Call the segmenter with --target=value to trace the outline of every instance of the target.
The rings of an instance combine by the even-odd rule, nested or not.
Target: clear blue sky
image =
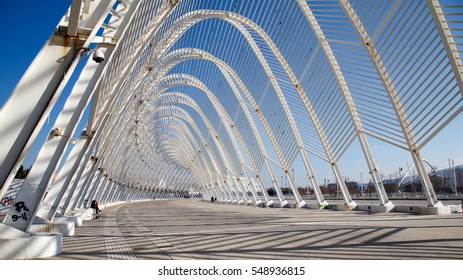
[[[0,25],[2,28],[0,32],[2,40],[0,47],[0,106],[3,106],[26,70],[50,35],[70,5],[71,0],[29,1],[31,0],[23,1],[6,0],[2,2],[0,10]],[[46,137],[46,133],[42,131],[31,149],[32,151],[26,158],[23,165],[27,168],[32,165],[36,155]],[[63,99],[60,99],[57,105],[62,107]],[[54,110],[51,117],[56,116],[57,112]],[[51,120],[49,125],[54,124]],[[49,127],[43,130],[48,131]]]
[[[71,0],[33,1],[19,1],[7,0],[2,2],[0,10],[0,20],[2,44],[0,44],[0,107],[5,102],[26,69],[49,36],[70,4]],[[463,116],[459,115],[448,127],[423,149],[422,153],[424,158],[439,168],[448,167],[448,158],[454,159],[456,165],[463,164]],[[382,142],[369,138],[370,144],[381,172],[387,176],[397,171],[399,167],[406,168],[408,162],[411,166],[410,157],[404,152]],[[340,162],[343,174],[353,180],[360,181],[360,173],[363,173],[363,181],[367,181],[368,170],[360,171],[357,165],[364,161],[357,145],[355,143]],[[42,132],[39,136],[24,164],[28,168],[33,162],[34,158],[45,138],[46,133]],[[299,161],[294,166],[297,185],[305,185],[306,179]],[[333,180],[329,169],[318,175],[320,182],[324,178]],[[52,118],[57,113],[55,109],[52,113]],[[59,100],[58,106],[62,105],[63,100]],[[50,130],[46,127],[45,131]]]
[[[1,63],[0,72],[0,103],[2,106],[25,71],[60,20],[66,11],[72,0],[29,1],[3,0],[0,10],[0,21],[2,42],[0,45],[0,59]]]

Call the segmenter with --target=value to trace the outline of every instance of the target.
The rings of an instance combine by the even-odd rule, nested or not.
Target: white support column
[[[73,195],[73,201],[71,201],[70,208],[71,211],[81,207],[84,200],[86,199],[88,187],[89,187],[89,183],[92,179],[97,169],[97,160],[99,160],[95,157],[93,157],[83,166],[82,167],[84,168],[81,180],[75,181],[77,193],[74,197]]]
[[[80,162],[91,140],[87,135],[86,131],[83,131],[81,135],[74,146],[65,163],[53,184],[53,186],[48,193],[41,206],[37,212],[36,216],[46,219],[51,221],[56,213],[61,202],[65,194],[70,195],[68,187],[73,175],[77,169]]]
[[[112,198],[111,199],[112,202],[120,202],[120,198],[121,194],[124,190],[121,184],[118,182],[116,183],[115,181],[116,189],[114,193]]]
[[[89,164],[94,164],[88,161],[90,160],[83,158],[85,159],[81,160],[80,165],[78,169],[78,171],[72,179],[70,183],[68,183],[72,186],[68,189],[69,192],[65,194],[65,199],[62,206],[61,207],[60,214],[65,215],[70,207],[70,205],[73,205],[78,199],[79,194],[81,190],[81,188],[77,188],[79,181],[82,177],[82,175],[86,169],[88,163]],[[91,168],[91,166],[88,166],[89,171]]]
[[[272,207],[274,206],[274,202],[273,201],[269,196],[264,184],[261,178],[260,174],[256,174],[257,185],[258,184],[260,188],[266,201],[266,206],[268,207]]]
[[[112,179],[111,180],[111,188],[104,202],[109,203],[110,203],[114,202],[114,198],[115,194],[118,190],[116,182]]]
[[[444,13],[440,4],[438,0],[426,0],[427,5],[430,11],[436,27],[440,35],[442,44],[443,44],[448,58],[458,84],[460,93],[463,95],[463,64],[456,45],[454,38],[451,33],[451,29],[449,27]]]
[[[244,204],[248,203],[249,199],[245,188],[242,183],[242,182],[238,176],[235,177],[235,175],[231,173],[230,172],[230,176],[233,181],[234,184],[237,189],[238,194],[240,192],[241,192],[243,198],[239,200],[239,204],[243,203]]]
[[[61,214],[65,214],[71,204],[71,209],[74,209],[76,203],[82,195],[83,190],[82,186],[85,185],[87,179],[93,169],[92,168],[96,161],[91,160],[92,153],[100,138],[101,133],[107,122],[109,118],[110,114],[104,114],[98,129],[93,135],[92,133],[91,141],[86,150],[81,149],[81,153],[84,154],[83,158],[79,160],[75,164],[80,163],[79,171],[74,176],[71,182],[71,186],[68,193],[66,193],[66,199],[62,207]],[[68,159],[65,166],[69,163],[67,162],[73,163]],[[81,154],[77,157],[80,158]],[[74,173],[74,171],[70,173]],[[66,184],[63,185],[66,186]]]
[[[309,170],[308,176],[315,193],[319,207],[322,207],[328,204],[328,203],[324,198],[319,186],[318,182],[313,174],[315,174],[313,170],[312,166],[308,158],[308,156],[305,150],[305,149],[300,148],[301,157],[306,168],[306,170]],[[349,200],[345,200],[345,203],[349,203]]]
[[[112,190],[113,185],[113,181],[112,179],[108,177],[106,186],[104,190],[101,195],[100,202],[102,204],[106,203],[108,200],[109,195]]]
[[[49,113],[56,102],[80,58],[81,51],[78,49],[84,46],[85,41],[74,38],[68,40],[61,36],[53,34],[39,53],[22,78],[0,112],[0,136],[0,144],[1,148],[0,153],[0,185],[4,191],[12,180],[19,166],[44,123]]]
[[[301,0],[297,0],[297,2],[305,16],[313,32],[317,39],[322,51],[324,53],[340,89],[359,140],[363,152],[379,197],[382,205],[391,204],[388,200],[383,187],[381,180],[377,175],[378,171],[363,131],[362,125],[358,116],[358,113],[343,74],[339,66],[329,43],[326,38],[310,8],[306,1]],[[336,160],[332,155],[331,147],[328,145],[328,141],[323,132],[320,137],[324,145],[325,150],[328,156],[329,161],[344,198],[345,203],[353,207],[356,204],[352,200],[343,179]],[[309,110],[313,110],[312,105],[306,106]]]
[[[24,204],[23,209],[28,209],[27,214],[30,219],[14,219],[13,216],[17,216],[18,211],[15,209],[10,209],[5,219],[5,224],[20,230],[26,231],[32,222],[48,187],[48,184],[64,151],[68,144],[68,142],[75,130],[75,128],[89,102],[91,94],[101,72],[104,69],[105,63],[98,64],[93,61],[88,61],[87,65],[82,73],[79,81],[75,86],[58,117],[50,134],[47,140],[42,147],[37,157],[36,161],[17,196],[17,200]],[[51,200],[55,200],[60,190],[52,191]],[[82,81],[85,77],[85,82]]]
[[[66,36],[62,29],[67,27],[67,15],[63,17],[22,78],[0,112],[0,135],[3,135],[0,139],[0,163],[0,188],[0,196],[3,196],[4,188],[13,178],[22,161],[44,123],[49,113],[53,107],[73,72],[81,56],[83,49],[89,46],[103,21],[116,0],[100,0],[98,5],[94,5],[87,15],[80,18],[79,26],[85,27],[85,34],[78,34],[74,37]],[[31,209],[36,207],[31,204]]]
[[[286,199],[285,199],[278,183],[278,181],[274,173],[273,168],[271,168],[271,163],[268,158],[264,158],[265,165],[270,175],[274,189],[276,192],[279,199],[281,209],[288,206],[288,203]]]
[[[347,0],[338,0],[352,25],[361,39],[363,45],[367,51],[369,56],[375,67],[378,75],[382,82],[385,90],[389,98],[401,127],[406,141],[409,147],[409,151],[414,162],[417,172],[420,177],[428,202],[428,206],[442,206],[442,203],[438,200],[433,188],[417,146],[414,139],[407,117],[395,88],[394,84],[379,54],[367,32],[352,6]]]
[[[245,175],[248,182],[248,185],[250,185],[250,190],[254,198],[254,205],[256,206],[263,202],[259,199],[259,198],[257,194],[253,184],[252,185],[251,179],[247,170],[246,169],[246,165],[245,167],[243,163],[242,168],[242,169]]]
[[[98,190],[95,194],[95,197],[97,201],[101,203],[101,200],[104,192],[108,186],[109,181],[108,174],[104,173],[102,177],[102,181]]]
[[[89,201],[93,200],[94,193],[96,189],[96,185],[100,182],[102,172],[101,171],[98,163],[96,163],[96,164],[93,168],[92,172],[87,181],[85,185],[83,190],[83,194],[78,203],[78,208],[82,207],[84,199]]]
[[[31,170],[28,178],[41,178],[34,181],[26,179],[23,186],[39,186],[48,184],[60,159],[66,148],[69,140],[74,133],[76,127],[82,116],[84,111],[88,104],[97,82],[105,66],[105,62],[97,63],[89,59],[86,65],[65,104],[54,125],[54,129],[48,139],[43,145]],[[60,184],[59,188],[54,186],[50,189],[45,200],[46,206],[42,211],[37,214],[41,217],[46,219],[53,206],[57,207],[60,199],[65,190]],[[99,48],[103,53],[110,54],[113,48],[111,47],[108,52],[105,48]],[[31,193],[25,189],[21,189],[19,196],[21,192],[26,191],[26,195],[32,199]],[[37,208],[40,207],[38,197],[36,197]],[[39,193],[34,190],[34,195],[41,197]],[[29,203],[32,212],[35,208]]]
[[[87,199],[88,197],[89,201],[96,199],[96,194],[100,187],[104,178],[104,171],[101,166],[99,167],[98,167],[94,177],[93,178],[92,182],[88,189],[88,194]]]

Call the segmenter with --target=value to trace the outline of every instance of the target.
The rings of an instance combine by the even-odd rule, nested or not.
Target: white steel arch
[[[35,217],[51,222],[57,213],[66,214],[81,207],[86,199],[96,198],[105,203],[144,199],[159,195],[165,198],[181,197],[188,193],[202,192],[205,197],[217,197],[221,201],[273,205],[266,190],[271,186],[276,190],[279,206],[289,205],[275,171],[281,168],[298,206],[305,207],[307,202],[302,198],[291,170],[299,158],[301,173],[306,173],[315,193],[318,207],[328,205],[317,177],[328,168],[340,187],[346,210],[356,207],[338,165],[356,140],[360,147],[381,207],[388,212],[393,207],[385,190],[372,149],[367,142],[370,137],[407,151],[416,166],[431,209],[441,207],[421,157],[421,150],[463,112],[462,44],[460,33],[463,23],[447,19],[463,12],[452,0],[403,1],[352,1],[346,0],[304,1],[257,0],[246,3],[238,1],[176,0],[74,1],[0,112],[0,167],[1,196],[5,191],[83,54],[95,46],[106,54],[105,62],[98,64],[89,59],[82,71],[17,198],[19,204],[9,209],[3,225],[26,232]],[[64,152],[75,133],[79,136],[69,157],[64,158]],[[324,167],[313,165],[309,153],[329,164]],[[49,190],[52,174],[60,171],[55,185]],[[83,132],[75,131],[79,122],[87,124]],[[87,106],[90,113],[88,118],[80,121]],[[34,77],[48,69],[39,80]],[[31,87],[38,93],[28,94]]]

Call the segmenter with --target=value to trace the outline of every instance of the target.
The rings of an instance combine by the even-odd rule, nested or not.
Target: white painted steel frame
[[[251,3],[228,1],[157,1],[153,0],[121,1],[116,5],[114,0],[86,1],[73,0],[69,10],[22,79],[0,112],[2,194],[11,180],[85,49],[95,42],[99,48],[106,48],[107,59],[97,69],[89,61],[71,94],[38,158],[17,198],[22,204],[10,209],[4,223],[26,232],[35,215],[51,221],[57,212],[64,214],[81,207],[85,200],[97,199],[105,203],[127,200],[180,197],[202,193],[203,198],[215,197],[224,202],[248,203],[272,205],[262,173],[264,167],[282,208],[288,204],[277,179],[275,168],[281,169],[299,207],[307,206],[297,188],[290,170],[296,158],[300,158],[320,206],[326,205],[309,153],[327,162],[340,188],[345,205],[355,206],[337,163],[356,138],[360,145],[381,205],[392,206],[386,194],[374,157],[367,140],[369,136],[409,151],[425,189],[429,206],[440,206],[422,160],[420,150],[463,111],[463,69],[459,48],[439,1],[381,2],[337,0],[329,1],[258,1]],[[406,57],[418,65],[419,57],[408,48],[398,54],[395,44],[400,32],[411,34],[415,30],[433,52],[426,65],[433,65],[436,75],[397,64],[397,59]],[[92,100],[87,126],[66,161],[45,201],[41,199],[86,106]],[[406,13],[419,17],[424,26],[417,29],[404,17]],[[301,65],[290,52],[300,53],[299,47],[307,54],[307,65]],[[30,81],[46,67],[51,68],[41,83]],[[31,102],[23,102],[29,90],[32,85],[37,93]],[[280,21],[286,16],[295,17],[293,25]],[[244,55],[253,56],[248,62],[239,58],[240,46]],[[28,219],[18,219],[18,213],[26,209]],[[405,91],[407,87],[421,88],[428,85],[430,89]],[[74,114],[72,121],[61,116],[70,111]],[[214,27],[222,28],[222,35],[214,33]],[[252,81],[249,75],[253,72],[260,80]],[[406,38],[405,43],[413,47],[412,39]],[[416,110],[431,105],[437,109]],[[222,36],[227,37],[228,44],[221,43]],[[21,114],[12,114],[21,106]],[[452,21],[453,30],[460,24]],[[428,121],[426,114],[435,118]],[[95,36],[101,27],[101,36]]]

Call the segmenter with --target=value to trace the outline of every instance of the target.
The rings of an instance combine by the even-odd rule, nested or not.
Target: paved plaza
[[[199,200],[156,200],[152,201],[118,205],[103,210],[100,218],[84,222],[82,226],[77,228],[74,236],[63,238],[63,254],[47,259],[56,260],[75,260],[79,259],[96,260],[116,259],[131,260],[183,260],[198,259],[203,260],[250,259],[422,259],[463,259],[463,215],[427,216],[395,212],[378,214],[361,211],[347,212],[328,210],[261,208],[204,202]]]

